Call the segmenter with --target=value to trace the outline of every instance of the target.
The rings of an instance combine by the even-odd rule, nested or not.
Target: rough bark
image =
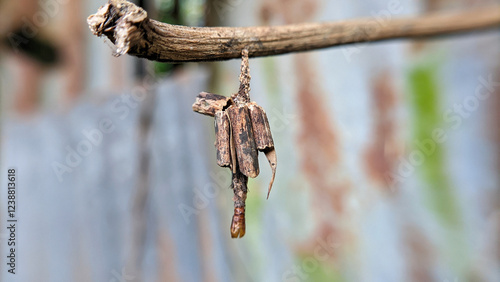
[[[357,19],[338,22],[308,23],[270,27],[189,27],[166,24],[148,18],[144,10],[129,2],[121,0],[110,0],[107,4],[100,8],[97,13],[88,17],[88,24],[93,33],[98,36],[106,35],[117,47],[117,55],[127,54],[156,61],[173,62],[206,61],[227,60],[241,58],[241,50],[248,48],[249,57],[259,57],[311,50],[347,44],[402,38],[418,38],[499,27],[500,23],[500,4],[487,7],[451,13],[430,14],[411,18],[388,19],[382,23],[373,19]]]
[[[222,167],[227,167],[231,165],[231,143],[230,134],[231,136],[230,128],[229,119],[227,115],[224,111],[218,111],[215,115],[215,140],[216,138],[215,144],[216,150],[217,164]]]
[[[252,178],[257,177],[259,173],[258,154],[255,143],[250,116],[247,106],[236,106],[234,105],[229,107],[226,111],[228,114],[231,126],[238,163],[239,171],[245,175]]]
[[[196,98],[195,103],[192,105],[193,111],[206,115],[210,116],[214,116],[216,112],[223,110],[230,102],[230,97],[214,94],[206,92],[201,92]]]
[[[245,234],[245,203],[247,195],[247,186],[248,178],[239,171],[238,171],[232,175],[232,186],[234,193],[233,202],[234,200],[234,212],[230,228],[231,236],[233,238],[242,238]]]
[[[259,151],[263,151],[269,148],[274,148],[274,144],[269,124],[267,116],[263,108],[258,105],[254,102],[248,104],[248,108],[250,113],[251,118],[251,122],[255,140],[256,146]]]
[[[272,170],[272,177],[268,189],[267,197],[268,199],[275,178],[277,163],[277,159],[273,140],[272,135],[267,116],[265,110],[254,102],[248,104],[248,108],[250,113],[255,142],[258,150],[264,152],[267,158]]]

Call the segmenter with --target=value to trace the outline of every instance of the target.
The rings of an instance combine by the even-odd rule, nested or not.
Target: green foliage
[[[411,104],[413,108],[414,136],[414,140],[420,141],[431,138],[434,130],[442,127],[438,85],[436,78],[437,76],[435,63],[419,64],[410,71],[409,78],[411,100]],[[444,149],[442,144],[435,142],[435,149],[433,153],[425,156],[424,164],[416,168],[422,175],[425,182],[424,189],[430,206],[442,223],[450,227],[458,227],[460,223],[459,209],[445,170],[444,155]],[[416,146],[414,149],[419,150]]]

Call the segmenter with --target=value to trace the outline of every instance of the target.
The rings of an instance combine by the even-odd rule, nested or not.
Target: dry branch
[[[271,27],[189,27],[167,24],[150,19],[142,8],[123,0],[109,0],[109,2],[88,18],[89,27],[96,36],[106,35],[117,47],[117,55],[127,54],[151,60],[169,62],[211,61],[241,58],[241,50],[248,48],[250,57],[268,56],[323,48],[354,43],[369,42],[401,38],[414,38],[434,36],[496,27],[500,27],[500,5],[459,12],[443,14],[433,14],[410,18],[390,19],[381,23],[372,19],[358,19],[339,22],[311,23]]]

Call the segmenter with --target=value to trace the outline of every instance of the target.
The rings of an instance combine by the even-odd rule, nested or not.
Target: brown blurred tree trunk
[[[85,74],[85,57],[82,55],[85,54],[84,27],[81,23],[81,18],[84,17],[83,10],[83,0],[68,0],[67,4],[64,5],[64,14],[63,23],[64,27],[61,46],[62,50],[63,64],[62,69],[65,80],[64,97],[64,101],[65,105],[71,105],[78,97],[82,92],[84,88]]]

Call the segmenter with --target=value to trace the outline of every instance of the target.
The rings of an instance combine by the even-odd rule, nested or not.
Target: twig
[[[251,80],[249,64],[249,54],[248,49],[244,48],[241,52],[241,56],[242,60],[241,65],[241,70],[239,79],[240,83],[239,90],[236,94],[232,95],[233,101],[238,105],[242,105],[250,102],[250,80]]]
[[[500,4],[478,9],[444,14],[433,14],[410,18],[391,19],[381,22],[370,19],[357,19],[339,22],[311,23],[271,27],[203,27],[197,28],[166,24],[148,18],[146,13],[142,8],[123,0],[109,0],[108,4],[100,8],[97,13],[88,18],[89,27],[96,36],[106,35],[118,48],[118,55],[127,54],[151,60],[170,62],[206,61],[226,60],[240,58],[242,49],[248,48],[250,57],[268,56],[323,48],[354,43],[369,42],[401,38],[416,38],[434,36],[496,27],[500,27]]]
[[[234,212],[230,228],[231,238],[239,238],[244,236],[246,231],[245,220],[245,203],[247,196],[247,187],[248,177],[243,174],[238,170],[232,174],[232,187],[234,194],[233,198],[234,204]]]

